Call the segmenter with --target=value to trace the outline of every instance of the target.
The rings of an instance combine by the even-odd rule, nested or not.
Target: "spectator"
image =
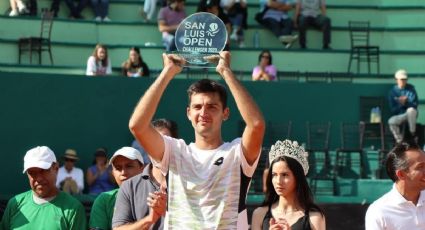
[[[20,14],[24,14],[29,13],[29,11],[26,6],[23,2],[22,0],[9,0],[10,2],[11,12],[10,10],[9,16],[13,17],[14,16],[19,16]]]
[[[251,178],[257,165],[264,135],[265,124],[262,114],[250,95],[235,77],[230,67],[230,53],[226,51],[221,51],[216,70],[227,84],[234,97],[238,108],[246,125],[242,139],[238,138],[230,142],[223,142],[221,133],[222,123],[229,118],[229,109],[227,105],[227,95],[224,86],[208,79],[204,79],[194,83],[188,88],[188,97],[189,101],[186,114],[194,129],[195,137],[195,142],[188,145],[183,140],[160,135],[150,123],[161,98],[167,86],[174,77],[181,72],[184,61],[179,56],[171,54],[163,54],[164,69],[145,93],[136,107],[130,121],[129,126],[132,133],[150,155],[154,162],[160,163],[162,174],[167,175],[168,197],[168,208],[165,229],[248,229],[247,213],[245,202]]]
[[[260,64],[253,69],[252,78],[253,81],[276,81],[277,79],[277,71],[276,67],[272,64],[272,56],[269,50],[263,50],[260,54],[258,59]]]
[[[107,22],[111,21],[109,17],[108,16],[109,0],[90,0],[92,5],[95,16],[95,18],[94,20],[99,22],[102,21]]]
[[[406,71],[400,68],[395,74],[396,84],[391,89],[388,95],[388,98],[392,116],[389,118],[388,123],[392,133],[397,143],[403,142],[403,135],[400,130],[400,126],[403,125],[407,121],[412,139],[416,142],[418,141],[418,137],[416,135],[416,123],[418,112],[417,113],[418,101],[418,97],[414,86],[407,83],[408,76]]]
[[[153,192],[161,189],[161,184],[164,189],[166,186],[165,179],[160,170],[151,164],[148,164],[141,175],[136,176],[127,183],[124,183],[118,195],[115,208],[116,212],[113,219],[113,225],[114,229],[128,229],[132,228],[136,229],[143,228],[147,228],[153,225],[152,229],[163,229],[163,218],[159,219],[164,215],[166,200],[163,193]],[[163,135],[170,136],[176,138],[178,137],[177,128],[177,124],[173,121],[165,119],[159,119],[152,122],[153,127],[160,133]],[[149,210],[149,204],[146,206],[146,196],[151,193],[158,195],[157,200],[159,205]]]
[[[293,9],[294,5],[292,0],[268,0],[267,5],[268,8],[265,13],[262,19],[262,24],[274,34],[284,44],[286,48],[289,48],[292,44],[298,37],[297,35],[292,36],[293,22],[289,16],[288,12]]]
[[[129,53],[129,57],[122,65],[122,72],[124,76],[131,77],[149,77],[150,71],[149,73],[149,69],[147,65],[143,60],[138,47],[131,47]]]
[[[131,145],[132,148],[134,148],[140,152],[142,156],[143,160],[145,163],[146,166],[148,164],[151,163],[151,161],[149,157],[148,153],[146,153],[146,152],[140,144],[136,139],[134,139]]]
[[[264,194],[266,194],[268,189],[267,186],[267,177],[269,172],[269,168],[270,164],[268,159],[266,159],[265,165],[262,175],[262,190]]]
[[[199,6],[198,4],[198,9],[203,10],[199,12],[208,12],[213,14],[222,20],[226,28],[228,36],[226,42],[225,46],[223,50],[229,51],[230,47],[230,41],[229,37],[232,30],[232,25],[229,19],[229,18],[224,12],[221,6],[220,5],[220,0],[201,0]],[[205,5],[203,5],[203,2],[205,2]]]
[[[244,40],[244,31],[247,27],[247,1],[245,0],[220,0],[220,4],[224,11],[227,15],[231,23],[232,28],[232,32],[230,36],[230,39],[238,42],[239,47],[245,47]]]
[[[299,29],[299,42],[302,49],[306,49],[306,31],[309,26],[311,26],[322,31],[323,33],[323,49],[329,49],[330,47],[329,45],[331,41],[331,22],[330,18],[326,16],[326,0],[297,0],[297,2],[294,17],[295,25],[297,25]]]
[[[69,17],[71,19],[83,19],[82,15],[81,14],[82,11],[87,4],[87,1],[89,0],[78,0],[78,4],[76,7],[74,3],[77,0],[65,0],[65,2],[68,7],[70,12]],[[51,5],[51,9],[50,9],[53,13],[56,18],[59,10],[60,0],[53,0]]]
[[[167,52],[168,51],[175,51],[176,49],[174,36],[177,29],[181,21],[182,21],[186,18],[185,7],[185,0],[169,0],[168,5],[160,9],[158,16],[158,26],[159,30],[162,34],[162,40]]]
[[[108,165],[107,153],[105,148],[98,148],[95,153],[95,159],[93,165],[89,167],[86,173],[87,181],[89,188],[89,194],[93,195],[97,195],[103,192],[109,191],[115,188],[114,184],[114,179],[111,173],[111,169]]]
[[[142,158],[140,152],[133,148],[129,147],[122,147],[114,153],[109,163],[112,167],[112,173],[116,182],[120,186],[125,181],[139,174],[143,171],[144,163]],[[112,220],[116,198],[119,188],[107,192],[104,192],[99,195],[94,202],[91,210],[89,226],[92,229],[112,230]]]
[[[79,168],[75,167],[75,162],[79,159],[75,150],[73,149],[67,149],[63,157],[64,161],[64,166],[60,167],[59,170],[57,179],[56,184],[57,187],[66,192],[72,194],[79,194],[83,192],[84,186],[84,176],[83,171]]]
[[[178,138],[178,128],[176,122],[166,119],[157,119],[152,122],[153,127],[159,132],[164,135],[170,136],[176,138]],[[151,163],[151,161],[148,155],[139,142],[135,139],[132,143],[132,147],[136,149],[140,152],[142,153],[143,161],[144,159],[145,164]]]
[[[92,54],[88,59],[87,64],[86,75],[89,76],[102,76],[112,74],[112,69],[111,62],[108,56],[108,52],[106,46],[105,46],[101,44],[97,44]]]
[[[425,184],[424,180],[425,170],[425,154],[416,143],[409,144],[404,142],[396,145],[387,156],[386,165],[387,174],[394,183],[391,190],[370,205],[366,213],[365,220],[365,230],[401,229],[416,230],[425,229],[424,212],[425,214]]]
[[[23,11],[18,13],[22,14],[27,14],[33,16],[37,16],[37,0],[30,0],[27,2],[27,6],[25,10],[21,10]],[[53,0],[51,5],[50,6],[50,12],[52,12],[54,17],[56,17],[58,16],[59,6],[59,0]],[[22,0],[18,0],[16,1],[20,1]],[[44,10],[43,8],[42,10]]]
[[[86,219],[85,210],[82,204],[72,196],[59,190],[55,185],[58,172],[58,165],[55,155],[51,149],[45,146],[39,146],[28,151],[24,158],[24,168],[23,173],[27,174],[31,190],[17,195],[10,199],[4,212],[0,225],[0,229],[38,229],[61,230],[77,230],[86,229]]]
[[[141,14],[145,21],[147,22],[151,21],[153,17],[156,12],[156,8],[158,3],[157,0],[145,0],[143,9],[141,10]],[[166,1],[164,0],[160,0],[160,4],[162,8],[163,7],[167,5]]]
[[[324,214],[322,210],[313,201],[313,195],[308,185],[306,175],[309,168],[307,156],[308,156],[303,147],[299,146],[296,141],[284,140],[286,141],[277,141],[271,148],[269,155],[269,161],[271,163],[267,177],[267,190],[262,207],[255,209],[252,216],[251,230],[270,229],[306,229],[325,230],[326,226]]]

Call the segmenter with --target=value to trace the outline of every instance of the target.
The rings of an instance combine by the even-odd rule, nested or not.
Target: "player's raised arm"
[[[164,67],[160,74],[154,82],[148,89],[142,97],[136,107],[129,122],[129,127],[131,132],[151,157],[156,161],[161,161],[164,153],[164,143],[160,134],[155,130],[151,124],[151,121],[157,109],[160,99],[169,83],[174,76],[181,72],[184,60],[173,54],[163,54],[163,62]]]
[[[243,152],[248,163],[250,164],[254,163],[260,152],[262,145],[265,129],[265,122],[262,114],[257,105],[250,95],[242,85],[235,77],[230,67],[230,54],[228,51],[220,52],[220,60],[216,69],[218,73],[222,76],[229,88],[236,102],[237,107],[242,117],[246,124],[246,127],[242,136],[242,146]]]

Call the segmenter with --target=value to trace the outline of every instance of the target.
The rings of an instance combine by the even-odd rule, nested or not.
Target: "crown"
[[[309,169],[308,159],[308,153],[305,151],[304,147],[300,146],[297,141],[292,141],[286,139],[286,140],[282,141],[278,140],[275,144],[271,146],[271,149],[269,153],[269,161],[270,163],[277,158],[283,156],[289,157],[295,159],[302,167],[305,175],[307,174]]]

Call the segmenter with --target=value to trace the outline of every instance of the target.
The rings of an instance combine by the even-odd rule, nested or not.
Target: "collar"
[[[405,199],[396,188],[396,184],[394,183],[392,188],[389,194],[391,198],[391,199],[394,203],[395,204],[399,205],[407,203],[412,203],[412,202]],[[425,190],[422,190],[420,193],[418,201],[417,206],[425,206]]]
[[[150,172],[152,165],[152,163],[148,163],[150,164],[147,164],[144,168],[142,172],[142,178],[146,180],[150,179]]]

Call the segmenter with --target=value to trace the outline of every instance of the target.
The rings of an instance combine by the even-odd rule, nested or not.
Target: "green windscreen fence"
[[[67,148],[75,148],[80,158],[76,165],[84,170],[92,163],[94,150],[99,147],[107,147],[110,156],[120,147],[130,145],[133,139],[128,128],[128,121],[137,102],[154,79],[133,79],[121,77],[89,77],[65,75],[53,75],[10,73],[0,73],[0,122],[1,132],[0,136],[1,148],[0,174],[3,178],[0,194],[14,194],[25,191],[29,188],[26,176],[22,172],[24,155],[27,150],[38,145],[46,145],[52,148],[59,160]],[[242,82],[259,105],[267,122],[281,122],[292,121],[292,138],[302,143],[306,142],[305,121],[332,121],[331,144],[333,150],[339,143],[339,123],[343,121],[359,121],[359,96],[386,96],[390,84],[309,83],[283,82],[268,83],[264,82]],[[187,95],[186,90],[193,80],[175,79],[170,84],[160,102],[155,118],[166,118],[174,120],[178,123],[180,137],[191,143],[194,138],[193,130],[186,116]],[[235,105],[233,97],[229,97],[230,117],[223,125],[223,139],[228,142],[239,134],[241,117]]]

